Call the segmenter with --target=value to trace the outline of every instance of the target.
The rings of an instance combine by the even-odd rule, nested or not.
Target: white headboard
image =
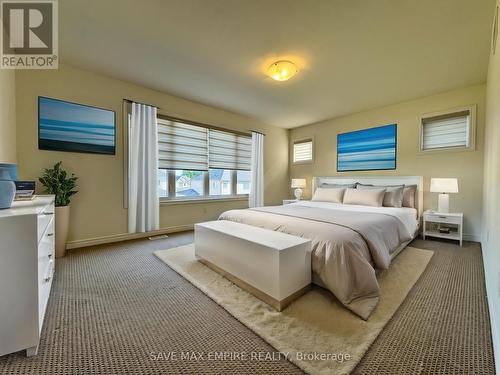
[[[382,185],[417,185],[416,202],[416,206],[417,207],[419,219],[423,212],[423,176],[348,176],[344,177],[313,177],[312,184],[312,195],[315,191],[322,183],[339,184],[352,184],[358,182],[363,184]]]

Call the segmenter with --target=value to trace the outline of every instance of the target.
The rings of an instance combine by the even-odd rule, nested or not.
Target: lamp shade
[[[305,188],[306,186],[306,179],[292,179],[291,182],[291,187],[294,188]]]
[[[431,178],[430,191],[430,192],[441,193],[458,193],[458,182],[457,178]]]

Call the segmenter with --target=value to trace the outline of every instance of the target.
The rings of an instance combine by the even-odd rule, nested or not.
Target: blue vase
[[[17,177],[17,169],[15,164],[0,164],[0,209],[10,208],[14,199],[16,190],[16,186],[14,182]]]
[[[16,181],[17,179],[17,166],[16,164],[12,164],[0,163],[0,180],[5,180]]]
[[[14,199],[16,191],[16,186],[14,182],[12,181],[4,180],[0,180],[0,209],[3,209],[10,208]]]

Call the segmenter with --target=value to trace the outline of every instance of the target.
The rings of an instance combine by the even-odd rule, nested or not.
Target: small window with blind
[[[420,121],[421,131],[421,136],[420,149],[425,152],[430,151],[474,150],[475,128],[475,107],[469,107],[456,110],[426,115],[422,117]]]
[[[313,141],[310,137],[309,139],[298,140],[293,142],[293,163],[297,164],[304,163],[308,163],[313,161]]]
[[[251,146],[251,136],[243,133],[233,132],[176,119],[169,119],[161,117],[158,121],[158,185],[160,200],[226,199],[233,197],[244,197],[248,195],[250,186]]]

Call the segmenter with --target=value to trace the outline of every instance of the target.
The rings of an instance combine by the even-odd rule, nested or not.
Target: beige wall
[[[453,211],[465,212],[464,232],[468,235],[472,235],[474,239],[479,240],[481,229],[482,173],[484,143],[485,85],[478,85],[433,96],[354,114],[290,130],[290,148],[293,140],[314,136],[315,159],[313,164],[297,165],[290,164],[290,177],[308,177],[309,191],[305,192],[310,195],[311,176],[360,175],[424,175],[424,208],[437,208],[437,194],[429,193],[430,177],[458,177],[460,194],[450,195],[450,206]],[[398,123],[397,170],[391,171],[352,172],[336,173],[336,134],[392,123]],[[471,104],[477,104],[477,122],[476,151],[450,152],[423,154],[419,153],[419,130],[418,119],[420,115]]]
[[[495,56],[491,54],[487,81],[486,112],[486,129],[484,173],[484,208],[482,245],[485,268],[485,276],[492,323],[492,331],[496,354],[497,373],[500,373],[500,254],[500,134],[500,38],[498,39]],[[497,5],[500,6],[500,0]]]
[[[265,144],[265,204],[279,203],[288,193],[288,134],[286,130],[270,126],[249,118],[118,80],[67,66],[60,66],[59,70],[30,70],[18,71],[16,81],[19,169],[20,177],[26,179],[37,179],[43,168],[51,166],[57,161],[62,160],[65,168],[79,177],[79,193],[73,198],[69,241],[74,241],[122,234],[127,231],[127,213],[123,206],[123,162],[124,158],[123,135],[123,116],[122,99],[127,98],[156,105],[161,108],[160,113],[225,127],[243,130],[253,129],[266,133]],[[37,145],[37,98],[41,95],[115,110],[117,121],[117,142],[116,155],[112,156],[48,151],[39,151]],[[162,228],[183,225],[216,218],[223,210],[247,206],[245,201],[219,203],[218,202],[161,206],[160,212]]]
[[[15,70],[0,70],[0,163],[16,163],[16,116],[15,93]]]

